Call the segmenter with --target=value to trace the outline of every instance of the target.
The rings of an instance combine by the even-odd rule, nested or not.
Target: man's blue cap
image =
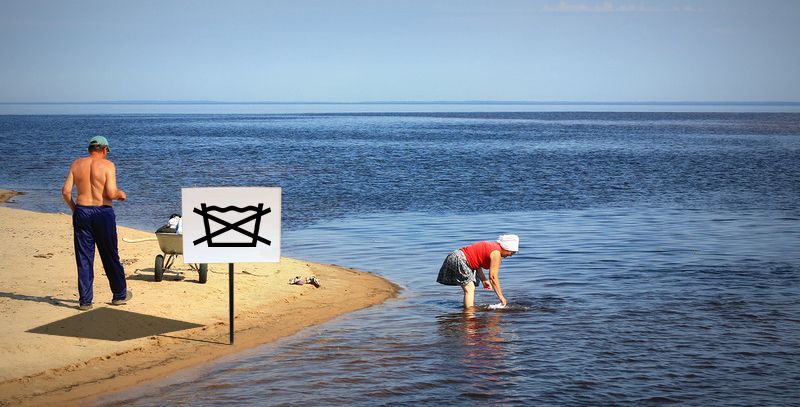
[[[103,146],[107,148],[110,153],[110,149],[109,144],[106,138],[102,136],[95,136],[90,140],[89,147],[99,146]]]

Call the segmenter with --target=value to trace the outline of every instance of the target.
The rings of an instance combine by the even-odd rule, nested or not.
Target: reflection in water
[[[501,323],[502,315],[497,312],[483,312],[471,309],[458,312],[440,315],[437,319],[439,333],[443,338],[447,346],[452,344],[452,349],[460,353],[459,357],[453,358],[449,361],[461,366],[448,366],[450,371],[462,371],[462,377],[468,381],[466,388],[475,390],[462,393],[462,396],[473,398],[486,398],[495,396],[498,383],[502,389],[507,373],[507,351]],[[484,381],[490,382],[494,385],[490,387],[483,385]]]
[[[474,308],[458,312],[440,315],[437,319],[440,334],[447,339],[455,340],[466,349],[466,355],[470,357],[476,357],[480,356],[476,348],[486,348],[491,351],[501,351],[503,341],[501,328],[499,324],[501,316],[501,312],[477,312]]]

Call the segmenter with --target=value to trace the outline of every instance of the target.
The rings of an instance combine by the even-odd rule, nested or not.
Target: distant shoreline
[[[232,101],[189,100],[121,100],[117,101],[78,101],[0,102],[0,116],[71,115],[202,114],[224,115],[251,114],[265,115],[274,114],[401,114],[470,113],[548,113],[552,112],[591,113],[717,113],[745,114],[756,113],[800,114],[800,101],[697,101],[608,101],[491,101],[471,100],[453,101]]]
[[[544,106],[552,105],[573,106],[580,106],[584,105],[593,106],[800,106],[800,101],[541,101],[519,100],[449,100],[433,101],[417,100],[405,101],[401,100],[371,101],[226,101],[204,100],[110,100],[108,101],[36,101],[18,102],[10,101],[0,102],[0,105],[521,105]]]

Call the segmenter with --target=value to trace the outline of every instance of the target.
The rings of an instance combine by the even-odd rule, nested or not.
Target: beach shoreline
[[[73,255],[71,217],[66,214],[40,213],[0,206],[0,324],[5,326],[0,336],[0,350],[6,358],[0,370],[0,405],[87,405],[98,397],[129,388],[189,367],[198,366],[228,355],[271,342],[353,311],[379,304],[398,295],[399,287],[382,277],[348,268],[284,258],[278,263],[237,264],[235,271],[235,344],[229,345],[228,300],[228,265],[209,265],[208,283],[199,284],[196,271],[176,260],[175,273],[166,273],[162,282],[153,282],[153,258],[161,252],[155,240],[129,244],[122,239],[144,239],[154,236],[151,232],[119,227],[119,248],[129,287],[134,293],[133,299],[123,307],[110,305],[111,294],[98,257],[95,263],[95,307],[89,311],[78,311],[76,272]],[[291,277],[314,275],[322,286],[288,284]],[[0,196],[7,200],[15,195],[12,191],[0,190]]]

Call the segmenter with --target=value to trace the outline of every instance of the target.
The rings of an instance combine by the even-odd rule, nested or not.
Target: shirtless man
[[[94,272],[93,265],[96,244],[113,294],[112,305],[124,305],[133,295],[127,288],[124,270],[119,258],[117,246],[118,242],[115,216],[112,206],[112,200],[124,201],[127,195],[116,186],[116,166],[106,157],[110,151],[107,139],[101,136],[91,138],[88,149],[88,157],[79,158],[72,163],[62,189],[62,197],[73,212],[74,245],[78,274],[79,310],[92,309]],[[77,198],[73,201],[72,190],[77,185]]]

